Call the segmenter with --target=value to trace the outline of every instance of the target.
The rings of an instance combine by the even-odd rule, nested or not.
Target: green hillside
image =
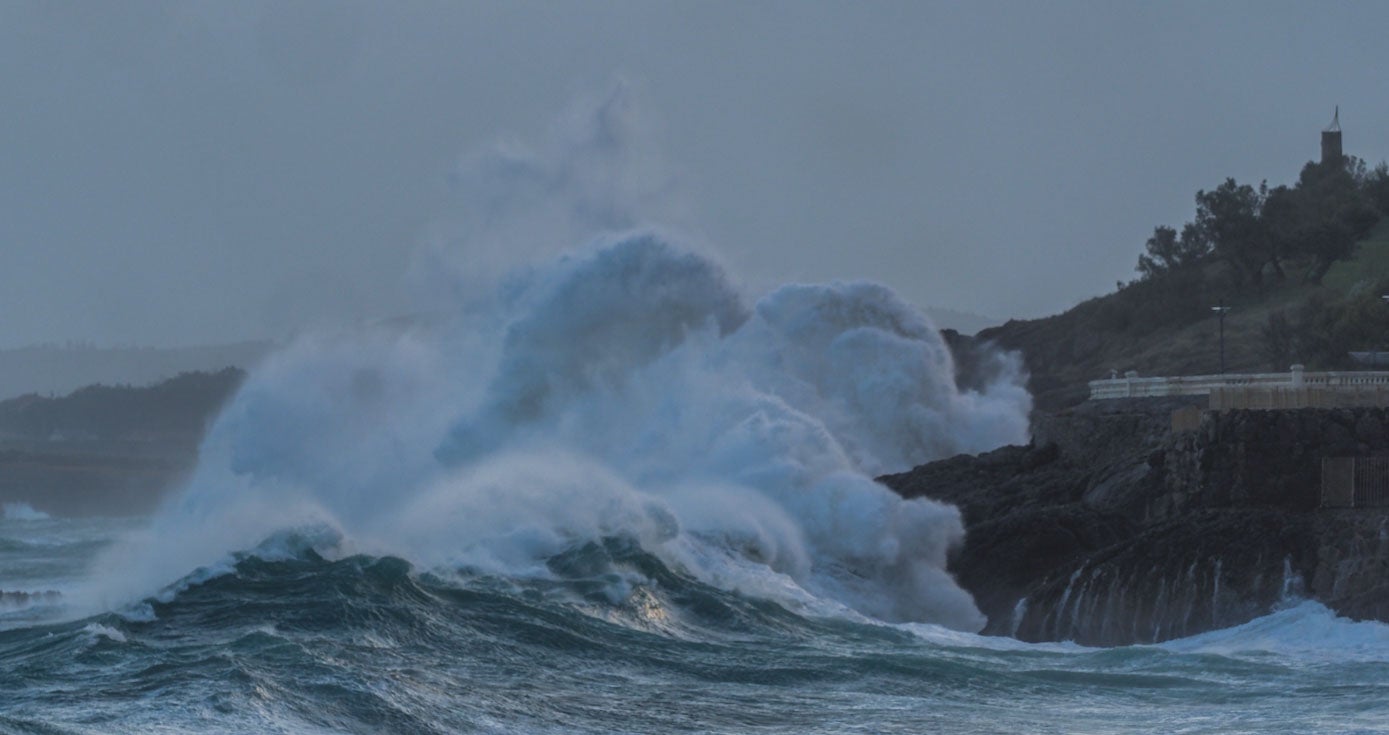
[[[1364,240],[1360,242],[1355,255],[1352,259],[1336,263],[1323,279],[1323,286],[1341,294],[1349,294],[1353,289],[1367,287],[1381,281],[1389,280],[1389,218],[1380,221]]]
[[[1357,245],[1351,257],[1334,263],[1319,285],[1303,283],[1299,275],[1301,263],[1289,262],[1287,281],[1266,283],[1262,289],[1233,288],[1224,263],[1208,262],[1188,272],[1133,282],[1106,296],[1090,299],[1059,315],[1033,320],[1015,320],[975,335],[974,342],[989,342],[1023,353],[1038,408],[1053,410],[1079,403],[1088,397],[1088,381],[1132,370],[1146,376],[1215,374],[1220,370],[1219,318],[1210,307],[1222,302],[1231,307],[1225,318],[1225,359],[1227,372],[1283,372],[1295,361],[1313,370],[1353,368],[1345,352],[1389,347],[1389,308],[1378,296],[1389,292],[1389,219],[1382,220]]]

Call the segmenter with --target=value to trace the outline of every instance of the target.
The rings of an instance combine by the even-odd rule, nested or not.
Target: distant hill
[[[245,379],[246,372],[237,368],[225,368],[216,372],[188,372],[156,384],[142,387],[89,385],[62,397],[52,398],[29,394],[0,402],[0,442],[39,442],[49,446],[99,443],[154,444],[175,448],[175,452],[195,450],[209,420]]]
[[[244,380],[247,373],[234,367],[214,372],[185,373],[153,385],[139,387],[91,385],[57,398],[28,394],[0,402],[0,502],[22,502],[42,512],[61,515],[135,515],[149,512],[167,492],[178,485],[196,463],[199,445],[209,423]]]
[[[229,367],[250,369],[272,349],[273,343],[261,341],[228,344],[169,348],[129,347],[104,348],[85,345],[40,345],[0,350],[0,399],[27,394],[64,395],[81,387],[94,384],[144,386],[193,371],[216,371]]]

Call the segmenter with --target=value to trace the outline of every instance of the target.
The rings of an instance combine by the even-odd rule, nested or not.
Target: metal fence
[[[1323,459],[1321,470],[1321,506],[1328,508],[1360,508],[1389,506],[1389,457],[1337,457]]]

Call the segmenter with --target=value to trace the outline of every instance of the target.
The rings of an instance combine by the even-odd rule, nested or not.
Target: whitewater
[[[414,281],[427,305],[416,318],[299,339],[257,368],[209,428],[193,476],[149,519],[65,519],[6,505],[0,525],[0,732],[1370,732],[1389,727],[1389,626],[1343,620],[1314,603],[1289,599],[1280,611],[1238,627],[1154,646],[1096,649],[977,635],[986,621],[948,571],[949,554],[966,533],[955,508],[923,498],[904,501],[872,478],[939,458],[1027,441],[1031,402],[1017,356],[997,354],[981,389],[959,389],[949,349],[931,322],[887,287],[869,282],[790,283],[750,296],[718,254],[694,238],[648,224],[668,186],[633,149],[631,102],[622,90],[564,121],[538,150],[508,145],[469,159],[457,179],[468,205],[456,232],[421,252]]]

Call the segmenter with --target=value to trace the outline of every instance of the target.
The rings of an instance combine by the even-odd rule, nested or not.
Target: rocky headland
[[[1085,644],[1112,645],[1159,641],[1241,623],[1268,612],[1290,596],[1307,596],[1350,618],[1389,620],[1389,507],[1341,509],[1321,507],[1322,458],[1389,456],[1389,410],[1376,408],[1201,412],[1194,398],[1091,401],[1056,413],[1035,416],[1032,444],[934,462],[880,480],[906,497],[928,496],[960,507],[968,535],[951,559],[951,569],[990,620],[986,631],[1031,641],[1072,640]],[[1177,409],[1187,414],[1180,431],[1172,429]]]
[[[91,385],[59,398],[28,394],[0,402],[0,503],[22,503],[41,512],[63,516],[103,515],[108,516],[140,515],[152,511],[159,501],[192,470],[206,426],[245,378],[244,370],[228,368],[213,373],[191,372],[143,387]]]

